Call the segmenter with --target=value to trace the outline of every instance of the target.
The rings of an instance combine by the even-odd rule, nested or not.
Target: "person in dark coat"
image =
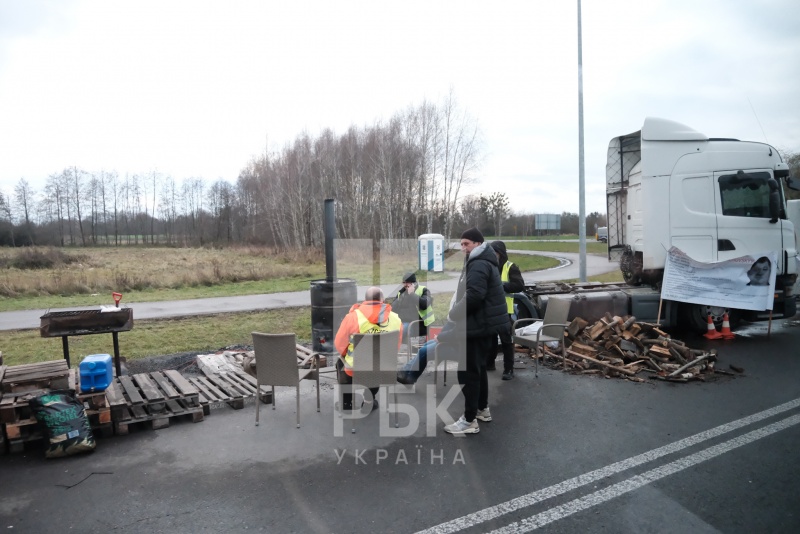
[[[447,318],[464,327],[465,351],[466,360],[464,368],[457,371],[465,401],[464,413],[455,423],[445,426],[445,431],[453,435],[479,433],[478,420],[487,422],[492,420],[488,404],[488,380],[486,370],[486,359],[491,347],[492,338],[501,333],[509,333],[510,328],[508,320],[504,293],[498,269],[497,257],[492,248],[485,244],[483,236],[477,228],[470,228],[462,233],[460,243],[462,251],[466,256],[454,303]]]
[[[519,268],[516,264],[508,260],[506,245],[503,241],[493,241],[490,245],[497,255],[499,268],[504,291],[509,320],[509,324],[513,324],[514,317],[513,294],[524,291],[524,281]],[[500,340],[503,352],[503,359],[504,369],[502,379],[509,380],[513,379],[514,345],[509,331],[508,335],[500,334]],[[498,345],[497,336],[492,341],[492,346],[487,363],[487,370],[494,370]]]
[[[403,323],[403,339],[407,340],[409,336],[413,337],[420,336],[427,337],[428,328],[435,320],[433,308],[433,297],[428,288],[418,283],[414,272],[405,273],[402,280],[403,285],[392,304],[392,308],[400,317]],[[420,321],[412,333],[408,333],[409,325],[416,321]]]

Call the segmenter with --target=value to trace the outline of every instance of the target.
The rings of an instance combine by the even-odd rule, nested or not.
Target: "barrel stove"
[[[340,323],[351,307],[357,300],[356,280],[348,279],[338,279],[336,275],[335,254],[335,208],[333,199],[326,199],[324,205],[324,221],[326,272],[326,279],[310,281],[312,340],[312,349],[316,352],[323,354],[333,354],[337,351],[334,346],[334,338]]]

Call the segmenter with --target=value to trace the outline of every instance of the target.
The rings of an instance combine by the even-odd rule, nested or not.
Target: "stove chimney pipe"
[[[325,199],[324,204],[324,225],[325,247],[326,269],[326,282],[334,282],[336,279],[336,269],[334,243],[336,234],[335,223],[335,199]]]

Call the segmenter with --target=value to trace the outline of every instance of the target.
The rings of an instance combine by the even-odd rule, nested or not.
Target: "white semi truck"
[[[549,298],[574,298],[571,315],[593,320],[605,310],[617,315],[632,314],[641,320],[655,320],[660,298],[660,287],[668,249],[675,246],[699,262],[717,262],[742,256],[778,251],[778,259],[773,317],[793,317],[796,312],[794,288],[797,277],[797,245],[795,226],[787,217],[786,203],[781,182],[796,190],[799,184],[789,176],[789,168],[775,148],[767,144],[709,137],[682,124],[665,119],[647,118],[641,130],[614,138],[609,144],[606,169],[609,259],[618,259],[626,284],[601,286],[577,284],[570,287],[528,286],[525,291],[534,308],[520,313],[540,314]],[[726,310],[733,325],[742,319],[751,321],[769,319],[769,312],[756,312],[666,301],[662,303],[661,323],[668,326],[680,323],[699,332],[705,331],[709,313],[719,325]]]

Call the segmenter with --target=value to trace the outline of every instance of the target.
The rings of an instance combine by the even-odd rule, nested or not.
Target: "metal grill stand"
[[[67,362],[68,367],[71,367],[70,360],[68,336],[112,333],[113,342],[116,376],[121,376],[121,366],[119,350],[118,332],[129,331],[133,328],[133,316],[131,308],[120,308],[112,311],[90,310],[83,310],[56,312],[48,313],[40,317],[40,337],[61,337],[64,357]]]

